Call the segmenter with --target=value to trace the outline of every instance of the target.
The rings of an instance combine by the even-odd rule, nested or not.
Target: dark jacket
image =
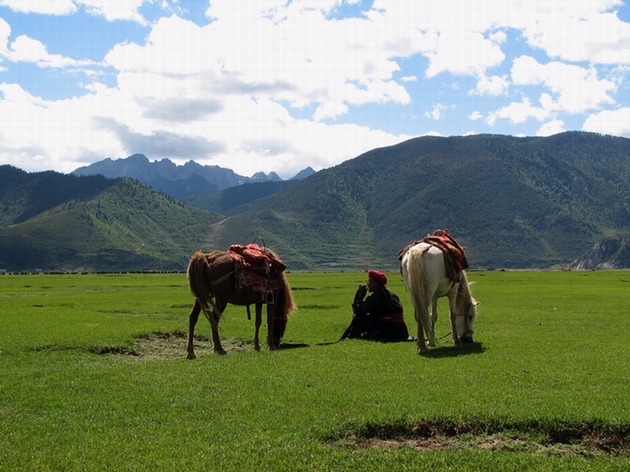
[[[355,338],[370,339],[382,341],[405,341],[410,337],[403,316],[403,307],[398,296],[391,291],[382,286],[362,301],[356,296],[352,307],[355,315],[348,338]]]

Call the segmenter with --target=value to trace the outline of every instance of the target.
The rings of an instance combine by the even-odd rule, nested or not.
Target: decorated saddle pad
[[[245,246],[241,245],[234,245],[230,246],[229,251],[230,255],[241,263],[242,267],[236,271],[235,275],[237,287],[251,286],[252,290],[263,292],[276,289],[280,286],[284,286],[282,277],[277,277],[286,269],[286,265],[274,254],[266,248],[262,248],[256,244],[250,244]]]
[[[448,232],[448,230],[436,230],[434,234],[426,237],[421,240],[416,241],[399,251],[399,260],[402,260],[403,255],[407,252],[409,248],[422,242],[439,248],[444,254],[445,263],[448,277],[457,281],[461,272],[469,267],[469,263],[464,250]]]

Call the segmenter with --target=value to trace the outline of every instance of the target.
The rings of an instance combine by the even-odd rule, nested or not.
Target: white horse
[[[476,308],[479,304],[471,295],[469,283],[465,271],[461,271],[457,282],[447,276],[443,251],[434,245],[424,242],[419,242],[406,250],[401,259],[401,270],[414,307],[414,313],[418,326],[417,345],[420,353],[429,352],[423,332],[426,333],[429,346],[435,346],[435,337],[434,328],[437,317],[437,299],[444,296],[448,297],[449,303],[452,339],[455,344],[473,341],[473,324],[476,317]],[[431,303],[431,315],[429,318],[428,307]]]

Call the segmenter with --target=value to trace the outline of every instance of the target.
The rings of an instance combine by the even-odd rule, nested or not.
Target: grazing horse
[[[449,301],[452,341],[456,344],[473,341],[473,324],[476,317],[476,308],[479,303],[472,297],[466,273],[463,269],[457,274],[456,279],[447,275],[447,270],[444,251],[432,243],[420,241],[401,251],[401,270],[414,307],[414,314],[418,324],[417,347],[421,353],[428,352],[423,331],[427,336],[429,346],[435,346],[435,337],[434,328],[437,317],[437,299],[446,296]],[[429,318],[428,307],[431,303],[431,314]]]
[[[267,322],[268,330],[267,341],[270,350],[275,350],[279,345],[285,330],[288,316],[296,307],[288,281],[283,273],[272,274],[267,270],[264,290],[257,290],[251,285],[239,284],[237,278],[243,275],[245,262],[232,252],[215,251],[207,254],[198,251],[190,259],[187,270],[187,274],[191,291],[195,298],[195,302],[189,316],[189,335],[187,349],[187,359],[196,359],[193,342],[194,330],[201,310],[211,323],[215,354],[227,354],[221,345],[218,330],[218,325],[220,318],[228,303],[236,305],[247,306],[254,304],[256,309],[254,348],[260,350],[259,336],[262,314],[262,305],[267,303]]]

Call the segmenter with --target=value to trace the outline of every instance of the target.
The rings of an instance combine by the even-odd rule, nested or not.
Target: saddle
[[[411,247],[422,242],[438,248],[443,252],[447,277],[458,282],[461,272],[469,267],[469,263],[465,252],[455,239],[448,234],[448,230],[436,230],[433,235],[429,235],[423,239],[415,241],[399,251],[399,261],[402,261],[402,257],[408,250]]]
[[[286,265],[274,254],[269,250],[256,244],[251,244],[247,245],[230,245],[228,253],[241,266],[235,271],[236,288],[251,287],[253,291],[260,292],[265,292],[279,288],[284,286],[283,280],[279,275],[286,269]]]

